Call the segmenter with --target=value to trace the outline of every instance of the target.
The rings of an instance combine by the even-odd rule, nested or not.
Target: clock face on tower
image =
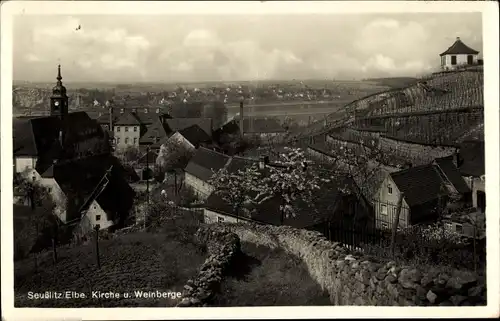
[[[54,104],[57,108],[60,104],[60,102],[59,101],[55,101]]]

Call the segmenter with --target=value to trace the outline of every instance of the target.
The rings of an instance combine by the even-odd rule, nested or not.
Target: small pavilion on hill
[[[479,52],[469,47],[461,41],[460,37],[457,37],[455,42],[447,50],[440,54],[441,60],[441,66],[442,70],[453,70],[460,66],[469,65],[473,65],[478,63],[478,56]]]

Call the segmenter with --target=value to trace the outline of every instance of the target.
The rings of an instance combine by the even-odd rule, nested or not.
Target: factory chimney
[[[240,104],[239,121],[239,123],[240,133],[242,137],[244,134],[244,120],[243,103],[243,99],[241,99]]]

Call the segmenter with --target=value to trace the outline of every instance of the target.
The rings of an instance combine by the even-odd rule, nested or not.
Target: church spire
[[[58,74],[56,79],[58,80],[58,84],[62,84],[61,79],[62,81],[61,70],[61,66],[59,63],[58,68]]]

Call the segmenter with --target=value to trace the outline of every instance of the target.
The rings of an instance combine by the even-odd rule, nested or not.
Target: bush
[[[447,231],[443,226],[436,225],[410,228],[403,231],[397,235],[396,239],[394,260],[407,264],[416,265],[440,265],[458,269],[474,270],[474,253],[470,249],[470,244],[464,241],[461,236],[455,233]],[[384,258],[392,259],[391,246],[391,239],[388,237],[378,244],[362,244],[363,252],[368,255],[372,255]],[[477,250],[476,261],[480,270],[484,265],[484,260],[481,256],[481,249]]]

